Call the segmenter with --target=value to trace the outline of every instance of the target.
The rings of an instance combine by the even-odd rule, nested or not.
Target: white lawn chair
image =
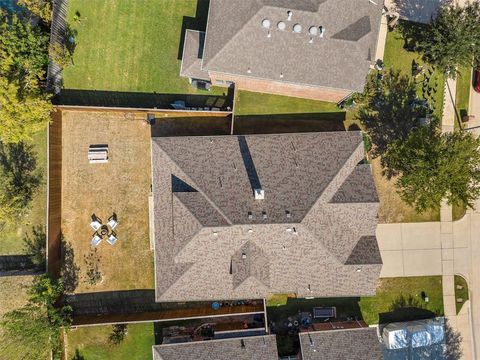
[[[101,243],[102,239],[99,235],[95,233],[91,241],[91,245],[95,247],[97,246]]]
[[[118,240],[114,233],[112,231],[112,234],[108,237],[107,241],[110,245],[114,245],[117,241]]]
[[[97,231],[102,225],[98,220],[94,220],[90,223],[90,227],[91,226],[93,230]]]
[[[118,223],[114,217],[111,217],[108,222],[108,226],[113,230],[118,224]]]

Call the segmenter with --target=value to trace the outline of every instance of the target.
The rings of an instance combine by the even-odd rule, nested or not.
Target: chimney
[[[261,189],[255,189],[254,192],[255,200],[264,200],[264,196],[265,196],[264,190],[260,188]]]

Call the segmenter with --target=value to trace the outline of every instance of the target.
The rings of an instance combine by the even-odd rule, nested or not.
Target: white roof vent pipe
[[[293,27],[293,32],[297,33],[301,33],[302,30],[302,26],[299,24],[295,24]]]
[[[287,21],[291,21],[293,14],[293,12],[289,10],[288,12],[287,10]]]
[[[263,189],[255,189],[254,192],[255,200],[264,200],[265,193]]]
[[[266,29],[270,29],[271,25],[271,21],[268,19],[263,19],[262,23],[262,27],[264,27]]]
[[[318,34],[319,30],[316,26],[311,26],[309,29],[309,34],[312,36],[316,36]]]
[[[325,28],[323,26],[319,26],[319,33],[320,31],[319,37],[322,38],[324,37],[325,32]]]
[[[286,23],[282,21],[281,21],[277,23],[277,26],[278,30],[283,31],[286,29]]]

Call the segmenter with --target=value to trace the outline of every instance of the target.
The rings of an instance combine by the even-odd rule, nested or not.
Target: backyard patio
[[[153,287],[153,252],[150,245],[148,199],[150,192],[150,128],[144,120],[145,116],[125,113],[73,111],[65,111],[62,115],[62,232],[65,251],[69,256],[63,265],[67,267],[68,277],[73,283],[66,285],[76,292],[91,292],[113,290],[146,289]],[[92,146],[101,146],[102,154],[98,151],[92,154]],[[106,160],[97,160],[98,156],[106,156]]]

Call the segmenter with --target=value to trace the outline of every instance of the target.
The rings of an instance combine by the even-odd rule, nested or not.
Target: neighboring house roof
[[[365,157],[361,132],[330,132],[324,133],[197,137],[152,138],[153,191],[154,195],[156,290],[157,301],[174,301],[260,298],[272,293],[296,293],[300,296],[342,296],[373,295],[381,268],[381,259],[375,235],[377,221],[378,199],[369,165],[359,163]],[[255,200],[254,189],[264,190],[264,200]]]
[[[317,87],[325,87],[356,91],[363,91],[369,66],[374,62],[381,17],[383,1],[373,2],[366,0],[297,0],[293,1],[281,0],[211,0],[210,5],[202,67],[204,70],[306,85]],[[295,24],[302,26],[298,34],[292,30]],[[266,18],[270,24],[270,29],[263,27],[263,22]],[[310,27],[316,28],[316,35],[309,35]],[[318,35],[321,26],[325,30],[323,38]],[[281,21],[285,26],[285,30],[279,30],[278,25]],[[287,11],[292,11],[291,21],[287,20]]]
[[[182,59],[182,63],[181,68],[180,75],[183,76],[195,79],[206,80],[210,79],[207,71],[202,70],[201,66],[204,48],[205,32],[187,29],[185,33],[184,45]]]
[[[336,330],[312,332],[303,332],[299,333],[300,344],[303,360],[334,360],[343,359],[368,360],[383,359],[381,344],[378,337],[376,328],[359,328],[361,329]]]
[[[213,340],[175,344],[161,345],[153,347],[154,360],[278,360],[278,355],[275,335],[267,335],[265,336],[257,336],[219,340]]]

